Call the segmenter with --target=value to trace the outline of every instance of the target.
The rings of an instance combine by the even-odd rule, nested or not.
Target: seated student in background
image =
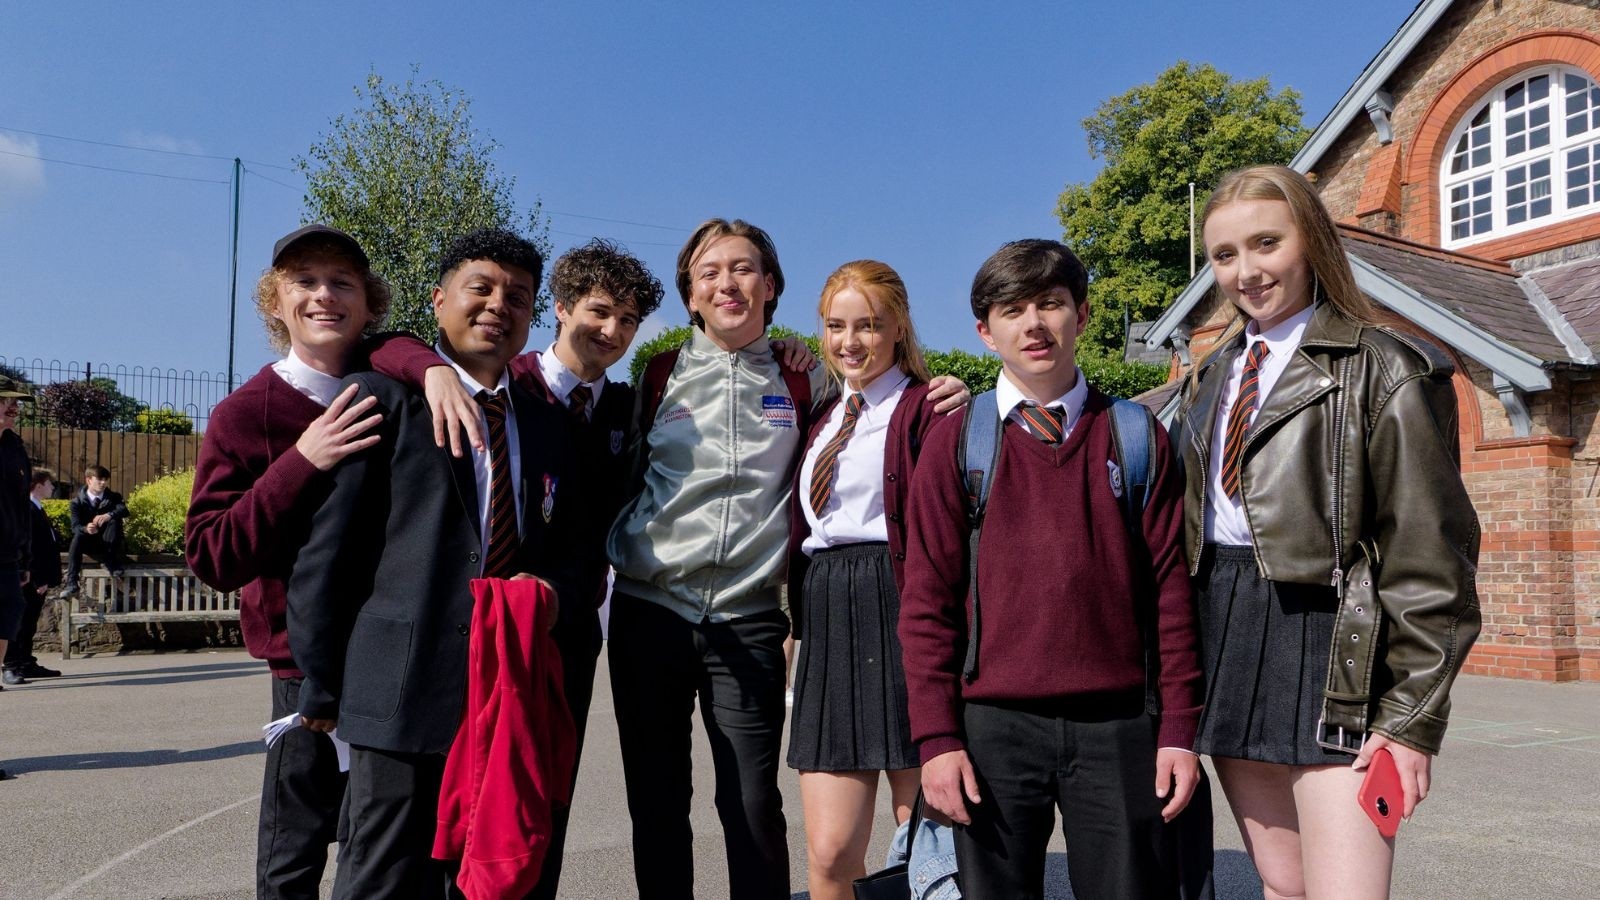
[[[1125,520],[1108,397],[1088,385],[1075,362],[1075,342],[1087,323],[1087,271],[1067,247],[1055,241],[1025,240],[1005,245],[983,264],[972,283],[971,304],[981,339],[1004,363],[993,406],[975,404],[937,424],[924,447],[912,482],[899,632],[926,802],[953,820],[963,896],[976,900],[1020,900],[1044,896],[1045,851],[1059,810],[1073,892],[1082,900],[1177,896],[1177,846],[1168,822],[1186,806],[1200,776],[1193,743],[1202,697],[1194,607],[1183,556],[1181,482],[1164,433],[1154,433],[1155,473],[1143,515]],[[969,477],[957,462],[965,418],[991,409],[999,435],[993,478],[981,524],[973,589],[981,600],[975,658],[969,659]]]
[[[185,555],[196,576],[219,591],[240,590],[240,626],[249,653],[270,663],[272,720],[297,712],[304,677],[293,661],[287,630],[287,583],[311,529],[312,516],[333,487],[332,469],[348,455],[377,444],[375,398],[354,401],[356,388],[340,386],[351,369],[363,336],[381,325],[390,303],[390,287],[371,270],[367,255],[353,238],[332,227],[313,224],[293,231],[275,243],[269,266],[257,281],[256,304],[272,348],[286,355],[251,377],[214,408],[200,450],[186,528]],[[331,740],[325,735],[293,728],[267,751],[258,826],[257,898],[316,898],[345,787]]]
[[[113,578],[121,578],[127,562],[122,550],[124,537],[123,524],[129,512],[121,494],[108,488],[111,470],[97,464],[88,467],[84,473],[85,484],[69,503],[72,534],[69,550],[64,597],[72,597],[80,591],[80,574],[83,556],[87,554],[104,565]]]
[[[553,634],[562,654],[565,696],[576,726],[580,757],[602,637],[598,610],[605,597],[607,566],[603,553],[605,536],[623,502],[631,470],[629,450],[636,395],[630,385],[609,381],[605,372],[627,354],[642,320],[656,310],[663,296],[663,287],[638,258],[607,241],[596,239],[557,258],[549,280],[557,319],[556,339],[544,353],[531,352],[514,357],[507,367],[516,385],[566,410],[582,471],[584,526],[576,537],[579,550],[590,558],[572,605]],[[437,434],[448,434],[453,450],[459,451],[462,437],[481,445],[476,404],[453,369],[421,341],[405,335],[387,337],[371,355],[372,369],[418,387],[425,385]],[[558,886],[570,806],[556,811],[556,828],[533,899],[554,898]]]
[[[564,536],[574,532],[581,504],[564,413],[513,384],[506,366],[525,344],[543,261],[531,243],[505,230],[482,230],[457,239],[443,254],[432,303],[439,325],[438,353],[481,406],[480,426],[489,436],[485,449],[459,459],[436,445],[434,425],[423,396],[380,374],[357,374],[345,379],[383,415],[377,445],[348,457],[334,472],[333,490],[317,512],[289,582],[289,639],[296,663],[306,674],[298,710],[315,731],[334,729],[352,745],[335,898],[435,897],[450,884],[449,868],[432,859],[445,757],[463,721],[473,606],[471,579],[540,576],[568,609],[581,610],[587,601],[574,587],[574,552]]]
[[[818,412],[796,480],[791,547],[789,608],[800,643],[788,764],[799,770],[812,900],[853,897],[852,880],[864,876],[880,773],[888,779],[896,822],[907,819],[920,786],[917,752],[911,737],[897,625],[905,546],[904,509],[914,466],[929,431],[939,419],[929,398],[929,375],[910,315],[908,294],[900,276],[885,263],[863,259],[840,266],[824,283],[819,306],[822,356],[830,376],[842,386],[843,399]]]
[[[53,471],[41,468],[33,470],[31,481],[31,561],[23,588],[24,604],[16,634],[4,652],[4,685],[27,684],[27,679],[57,677],[62,672],[42,666],[33,653],[33,645],[45,598],[50,588],[61,584],[61,567],[59,537],[42,505],[43,501],[52,497],[55,488]]]

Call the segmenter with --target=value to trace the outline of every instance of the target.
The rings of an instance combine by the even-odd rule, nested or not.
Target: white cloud
[[[195,141],[152,132],[133,131],[125,134],[123,142],[134,146],[154,150],[196,154],[202,154],[206,152],[203,146]]]
[[[14,137],[0,131],[0,210],[8,205],[5,201],[18,199],[22,194],[36,192],[45,186],[44,163],[35,157],[40,155],[37,141],[27,137]]]

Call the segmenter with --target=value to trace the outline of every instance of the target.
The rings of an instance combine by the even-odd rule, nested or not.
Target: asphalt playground
[[[254,830],[264,748],[258,735],[269,714],[267,668],[238,650],[44,660],[65,675],[0,692],[0,765],[8,774],[0,786],[0,899],[21,900],[254,897]],[[1463,676],[1455,690],[1452,726],[1434,772],[1434,793],[1400,834],[1394,897],[1406,898],[1600,898],[1600,811],[1594,798],[1600,779],[1600,683],[1548,684]],[[575,806],[562,897],[604,900],[634,896],[627,819],[608,683],[602,663]],[[695,824],[697,896],[728,898],[721,838],[710,795],[709,754],[697,725]],[[1220,794],[1216,811],[1218,897],[1260,898],[1260,889]],[[803,829],[794,774],[785,768],[783,780],[796,898],[806,897]],[[1067,898],[1065,848],[1057,837],[1049,863],[1053,898]],[[871,856],[880,861],[889,831],[879,826]]]

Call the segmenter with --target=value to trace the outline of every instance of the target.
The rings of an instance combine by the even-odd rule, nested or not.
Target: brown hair
[[[549,279],[551,292],[556,303],[569,314],[579,300],[596,290],[601,290],[610,295],[616,302],[632,304],[641,321],[658,308],[663,296],[663,287],[642,261],[613,242],[595,238],[585,245],[570,250],[556,260]],[[558,335],[562,329],[559,318],[555,326]]]
[[[342,243],[330,237],[312,236],[299,241],[279,259],[276,265],[264,270],[257,282],[255,297],[257,310],[266,328],[270,345],[276,352],[285,353],[291,348],[287,327],[274,314],[278,308],[278,286],[290,273],[291,266],[309,261],[328,261],[345,263],[362,275],[365,300],[372,319],[363,330],[367,335],[378,332],[389,310],[392,295],[388,284],[348,251]]]
[[[1281,201],[1288,204],[1295,227],[1305,247],[1305,254],[1314,277],[1312,303],[1325,299],[1337,313],[1358,324],[1377,325],[1382,318],[1373,303],[1357,286],[1335,224],[1309,181],[1300,173],[1282,165],[1258,165],[1229,172],[1223,176],[1205,204],[1202,216],[1202,228],[1216,210],[1230,203],[1251,200]],[[1236,308],[1234,316],[1205,355],[1195,361],[1190,376],[1195,378],[1204,361],[1227,345],[1244,330],[1250,318]]]
[[[53,482],[57,480],[54,472],[47,468],[40,467],[33,470],[31,481],[31,487],[35,488],[46,482]]]
[[[696,327],[703,327],[703,323],[690,306],[692,276],[690,271],[702,252],[714,241],[724,237],[741,237],[750,241],[756,248],[760,257],[762,274],[773,277],[773,296],[765,305],[765,325],[770,326],[785,283],[774,243],[764,230],[740,219],[730,221],[713,217],[698,226],[681,249],[677,259],[676,284],[691,321]]]
[[[902,330],[901,339],[894,345],[894,360],[897,366],[922,383],[932,379],[910,315],[908,292],[899,274],[887,264],[873,260],[856,260],[842,265],[828,277],[821,291],[818,312],[825,325],[835,298],[843,290],[851,288],[861,292],[874,316],[882,315],[898,324]],[[844,380],[843,373],[825,338],[821,341],[823,362],[831,378],[840,383]]]

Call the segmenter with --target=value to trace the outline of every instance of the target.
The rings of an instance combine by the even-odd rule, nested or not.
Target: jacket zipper
[[[1342,545],[1344,452],[1343,430],[1347,407],[1348,379],[1352,356],[1346,355],[1340,361],[1337,389],[1339,397],[1334,409],[1333,452],[1332,538],[1334,551],[1334,566],[1331,572],[1331,585],[1338,590],[1339,598],[1343,601],[1343,549]]]

